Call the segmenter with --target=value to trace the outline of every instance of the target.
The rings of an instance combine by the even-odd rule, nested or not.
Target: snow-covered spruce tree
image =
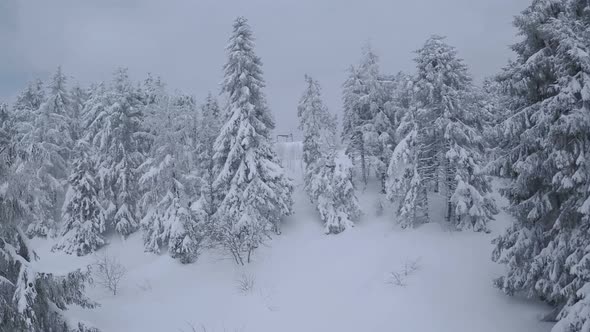
[[[393,92],[393,83],[391,78],[380,74],[379,63],[379,59],[368,44],[364,51],[363,58],[359,66],[364,78],[362,83],[366,88],[366,95],[359,101],[366,106],[361,106],[361,108],[368,108],[372,118],[372,122],[365,127],[364,144],[370,156],[369,161],[369,170],[372,170],[380,181],[382,193],[385,192],[386,175],[388,166],[394,146],[394,141],[396,108],[391,99]]]
[[[89,92],[85,89],[79,86],[80,85],[76,85],[69,91],[70,97],[70,105],[69,109],[70,113],[69,117],[71,122],[70,125],[70,135],[73,142],[77,142],[81,138],[83,134],[83,119],[84,117],[83,112],[84,106],[89,97]]]
[[[293,185],[280,165],[271,145],[271,132],[275,125],[263,93],[264,82],[262,77],[261,60],[254,52],[253,34],[245,18],[239,17],[234,22],[232,34],[227,47],[228,59],[224,67],[225,73],[221,91],[227,95],[228,102],[224,117],[226,121],[215,143],[215,157],[217,178],[214,183],[214,188],[219,194],[219,205],[214,217],[219,241],[230,251],[238,264],[249,261],[251,253],[269,236],[272,229],[279,234],[281,218],[292,213],[292,199]]]
[[[145,161],[145,149],[152,137],[145,130],[143,125],[144,109],[140,92],[132,86],[125,69],[116,70],[112,85],[106,90],[101,84],[95,88],[85,108],[88,141],[95,147],[97,162],[97,173],[101,186],[103,205],[107,212],[107,230],[112,229],[118,232],[121,236],[126,237],[138,229],[139,225],[138,201],[140,197],[140,190],[138,185],[139,173],[138,167]]]
[[[327,155],[316,162],[312,173],[308,191],[311,198],[315,200],[319,214],[325,226],[325,234],[338,234],[354,226],[354,222],[361,216],[361,212],[352,181],[352,164],[348,156],[335,150],[330,150]]]
[[[68,306],[73,304],[88,308],[94,307],[96,304],[87,298],[83,293],[88,274],[78,270],[61,277],[36,271],[31,265],[36,256],[28,247],[26,237],[20,228],[22,212],[29,208],[27,202],[29,193],[18,183],[20,176],[14,172],[19,165],[16,159],[21,155],[14,150],[19,146],[12,141],[16,136],[7,110],[3,107],[0,113],[0,185],[3,189],[0,193],[0,331],[21,331],[40,332],[45,331],[68,332],[74,331],[85,332],[98,332],[95,328],[88,327],[81,323],[72,323],[72,318],[65,319],[63,312]]]
[[[495,240],[494,260],[508,265],[507,274],[496,280],[496,285],[508,294],[522,293],[531,297],[538,297],[555,306],[558,322],[553,331],[560,332],[588,331],[588,293],[590,278],[589,265],[590,225],[589,172],[588,159],[590,143],[590,59],[590,8],[587,1],[575,0],[558,1],[536,0],[514,21],[523,39],[512,47],[518,58],[508,66],[500,76],[501,81],[511,97],[511,116],[499,127],[504,139],[501,143],[504,153],[494,165],[496,171],[511,176],[514,180],[505,191],[516,220],[506,233]]]
[[[164,106],[164,103],[169,104],[165,106],[170,106],[170,97],[167,93],[166,88],[166,84],[162,81],[160,77],[153,77],[152,74],[148,73],[147,78],[142,82],[140,95],[139,97],[144,105],[144,129],[154,135],[157,133],[161,124],[161,111]],[[152,143],[151,142],[144,142],[146,143]]]
[[[419,139],[419,125],[416,120],[416,108],[412,107],[405,110],[396,134],[399,142],[393,152],[388,169],[388,177],[386,185],[386,193],[388,198],[392,201],[397,201],[399,204],[397,212],[400,226],[404,228],[420,225],[429,222],[428,206],[426,186],[421,176],[422,170],[420,169],[419,156],[423,147]]]
[[[391,120],[386,108],[387,96],[386,90],[379,73],[378,58],[368,45],[363,50],[363,57],[358,67],[350,66],[349,76],[343,85],[343,94],[344,114],[342,135],[346,146],[346,153],[354,160],[358,159],[360,163],[361,180],[366,186],[370,170],[374,169],[383,182],[385,178],[386,163],[384,159],[387,154],[385,150],[390,144],[391,137],[387,135]]]
[[[336,148],[335,136],[336,132],[335,123],[335,119],[328,111],[321,98],[321,88],[318,82],[306,74],[305,78],[306,84],[306,88],[299,102],[298,109],[298,116],[300,120],[299,128],[303,133],[303,159],[306,168],[305,177],[305,182],[306,190],[309,190],[317,164],[323,162],[328,158],[328,154]],[[318,197],[313,197],[311,201],[315,201]]]
[[[23,150],[30,145],[23,141],[24,137],[33,131],[34,122],[41,104],[45,102],[45,89],[42,80],[37,80],[28,84],[24,91],[19,94],[13,107],[16,139],[15,142],[22,146]]]
[[[191,122],[186,120],[191,116],[183,113],[187,108],[178,107],[172,97],[163,92],[158,98],[152,101],[152,107],[155,115],[159,120],[154,128],[154,139],[149,157],[141,167],[143,173],[139,180],[144,192],[141,202],[142,209],[146,211],[141,223],[144,234],[144,243],[146,251],[160,253],[163,249],[167,249],[172,258],[177,258],[184,263],[191,263],[197,258],[204,233],[202,227],[189,209],[190,198],[187,194],[187,189],[190,185],[188,177],[191,165],[190,160],[190,139],[187,128],[191,127]]]
[[[62,218],[63,223],[61,237],[53,249],[80,256],[94,252],[106,243],[104,236],[106,225],[106,214],[100,202],[99,191],[100,187],[96,180],[96,169],[90,152],[91,148],[85,141],[79,141],[75,149],[75,157],[71,174],[69,178],[69,185],[64,204]]]
[[[455,49],[444,42],[444,37],[434,36],[427,40],[423,47],[417,51],[417,75],[414,85],[417,110],[414,118],[418,124],[417,139],[419,146],[417,160],[420,179],[429,191],[442,192],[446,195],[446,218],[460,229],[469,228],[479,231],[486,231],[487,223],[492,217],[496,210],[494,201],[489,197],[490,184],[481,167],[483,163],[483,150],[480,120],[480,109],[469,103],[469,95],[472,91],[471,80],[466,67],[458,57]]]
[[[307,86],[298,106],[298,115],[300,119],[300,128],[304,133],[303,148],[303,157],[305,165],[305,187],[312,203],[316,204],[322,220],[325,224],[325,234],[337,234],[352,226],[354,221],[360,216],[360,210],[352,181],[352,165],[349,158],[343,155],[337,155],[336,136],[336,119],[328,111],[321,98],[321,89],[318,82],[306,75],[305,79]]]
[[[32,219],[27,229],[27,236],[46,236],[55,234],[60,217],[60,208],[62,204],[69,171],[69,161],[74,143],[71,137],[70,100],[66,85],[67,79],[59,66],[48,87],[46,98],[35,113],[31,130],[24,135],[22,143],[27,146],[26,150],[28,154],[28,167],[31,167],[31,186],[36,186],[35,190],[38,194],[34,202],[36,213],[32,214]]]
[[[201,198],[203,202],[202,206],[211,217],[214,214],[216,209],[218,196],[215,191],[214,182],[216,177],[215,162],[214,158],[215,152],[214,148],[216,139],[219,133],[221,126],[221,110],[215,98],[209,93],[205,102],[201,107],[201,113],[200,122],[198,127],[198,131],[196,147],[196,157],[197,167],[201,184]]]

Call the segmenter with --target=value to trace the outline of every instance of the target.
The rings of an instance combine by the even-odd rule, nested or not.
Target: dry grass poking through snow
[[[388,284],[390,284],[401,287],[405,287],[407,284],[407,279],[421,268],[420,262],[421,258],[417,258],[413,260],[407,260],[403,266],[400,270],[391,272],[387,281]]]

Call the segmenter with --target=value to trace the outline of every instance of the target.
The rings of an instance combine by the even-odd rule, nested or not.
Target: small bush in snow
[[[242,294],[246,294],[251,292],[254,288],[255,282],[255,278],[253,275],[246,273],[242,273],[236,281],[238,291]]]
[[[406,280],[409,276],[413,274],[420,269],[420,258],[416,258],[418,259],[410,260],[406,261],[401,269],[390,273],[387,283],[392,284],[396,286],[405,287],[407,284]]]
[[[94,282],[110,291],[116,296],[120,283],[124,278],[126,274],[126,270],[116,257],[112,256],[106,251],[98,255],[97,255],[93,264],[94,278]]]

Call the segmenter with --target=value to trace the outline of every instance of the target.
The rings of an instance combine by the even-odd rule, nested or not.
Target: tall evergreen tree
[[[77,142],[81,138],[83,134],[83,120],[84,116],[83,114],[84,106],[89,97],[89,93],[88,90],[83,88],[76,84],[69,92],[70,96],[70,109],[69,107],[70,115],[70,135],[73,142]]]
[[[131,85],[126,69],[119,69],[116,73],[110,88],[106,89],[101,85],[95,88],[93,95],[86,104],[85,114],[88,127],[87,139],[95,148],[97,152],[97,173],[101,186],[104,204],[107,212],[107,229],[114,229],[125,238],[139,227],[139,220],[138,201],[140,197],[140,190],[138,185],[139,173],[138,169],[145,159],[145,149],[152,137],[144,129],[144,109],[140,92]]]
[[[104,233],[106,229],[106,214],[100,201],[99,190],[100,188],[96,180],[96,172],[94,161],[91,157],[90,146],[83,141],[80,141],[75,149],[76,155],[73,165],[72,173],[69,178],[69,186],[64,205],[62,218],[63,222],[61,237],[58,242],[54,247],[54,250],[62,250],[70,255],[74,253],[80,256],[93,252],[106,244]]]
[[[351,67],[349,75],[343,86],[344,116],[343,138],[346,145],[346,152],[351,158],[360,160],[361,178],[366,186],[369,174],[372,169],[384,184],[389,153],[388,149],[392,149],[392,138],[389,134],[391,126],[391,108],[387,108],[388,98],[388,90],[384,79],[379,72],[378,58],[369,45],[363,49],[363,56],[360,63],[357,67]]]
[[[47,236],[55,233],[60,217],[60,208],[62,204],[69,171],[69,166],[73,145],[73,141],[71,136],[70,99],[66,84],[67,80],[59,66],[49,85],[45,100],[36,111],[34,119],[27,119],[33,121],[31,130],[25,134],[22,141],[27,147],[29,161],[28,165],[31,169],[32,180],[31,187],[37,186],[33,190],[37,192],[34,205],[38,210],[26,231],[29,236]]]
[[[280,232],[280,223],[283,216],[291,214],[293,185],[280,165],[271,145],[271,132],[275,125],[263,93],[264,82],[262,77],[261,60],[254,52],[253,34],[245,18],[240,17],[235,20],[227,49],[228,59],[224,67],[224,79],[221,91],[227,95],[226,121],[215,143],[215,157],[217,178],[214,183],[214,188],[220,194],[219,206],[215,214],[215,219],[222,243],[226,246],[239,264],[243,264],[245,260],[249,260],[251,252],[267,238],[271,229]]]
[[[24,137],[31,137],[27,135],[34,130],[34,124],[37,113],[41,105],[45,100],[45,89],[42,80],[36,80],[29,83],[25,89],[17,96],[16,101],[13,107],[14,112],[15,132],[17,139],[15,142],[21,145],[23,149],[25,153],[30,145],[30,142],[24,141]]]
[[[148,158],[141,167],[142,175],[139,180],[144,193],[140,204],[146,212],[141,224],[144,234],[144,242],[146,251],[160,253],[165,247],[173,258],[179,258],[181,262],[186,263],[194,261],[197,257],[203,237],[203,232],[189,209],[190,198],[187,194],[187,190],[190,185],[188,176],[191,165],[190,158],[190,139],[187,127],[191,126],[191,122],[186,120],[191,116],[184,113],[187,109],[174,102],[174,98],[162,91],[156,99],[152,100],[152,107],[155,115],[159,120],[154,128],[154,141]]]
[[[420,225],[429,222],[429,218],[427,189],[422,177],[423,171],[422,166],[419,162],[419,157],[423,146],[419,139],[419,124],[416,119],[416,108],[412,106],[404,111],[404,115],[397,130],[398,143],[394,149],[388,169],[388,177],[386,185],[386,192],[387,196],[390,200],[399,202],[397,213],[399,218],[398,222],[402,228]]]
[[[589,175],[587,157],[590,151],[590,58],[590,8],[587,1],[577,0],[552,1],[536,0],[514,20],[523,39],[512,47],[518,58],[509,65],[500,76],[503,86],[511,97],[510,105],[511,114],[498,128],[502,135],[501,146],[504,152],[494,164],[496,171],[512,177],[513,181],[505,191],[516,220],[506,233],[497,239],[493,259],[508,264],[508,273],[496,280],[496,285],[508,294],[523,293],[529,296],[537,296],[556,306],[558,323],[552,330],[558,332],[588,331],[589,262],[590,222]]]
[[[26,237],[20,228],[22,212],[28,209],[29,192],[25,191],[19,182],[23,178],[16,172],[20,165],[16,159],[23,155],[16,151],[19,147],[14,140],[15,136],[14,119],[11,119],[5,107],[0,107],[0,185],[3,189],[0,193],[0,331],[21,331],[98,332],[93,328],[80,323],[74,323],[71,317],[65,318],[63,312],[72,303],[89,309],[96,304],[86,297],[83,292],[88,275],[79,271],[75,271],[64,276],[55,276],[51,274],[39,272],[32,265],[37,256],[27,245]]]
[[[329,113],[321,98],[321,89],[319,83],[306,75],[305,78],[307,86],[298,106],[298,115],[300,119],[300,128],[303,132],[303,158],[305,165],[305,187],[310,199],[316,206],[325,225],[325,233],[330,234],[337,234],[352,226],[354,221],[361,215],[352,180],[352,166],[348,157],[338,155],[336,143],[336,118]]]
[[[201,120],[198,127],[198,131],[196,148],[197,154],[196,159],[201,185],[201,198],[203,201],[203,206],[210,216],[214,214],[217,206],[217,201],[218,195],[215,190],[214,183],[216,177],[215,162],[214,158],[215,152],[215,141],[219,133],[221,126],[221,110],[215,98],[209,93],[205,102],[201,107]]]
[[[336,121],[335,116],[331,115],[321,99],[321,88],[318,82],[306,74],[305,78],[306,84],[306,88],[299,102],[298,110],[298,116],[300,119],[299,129],[303,131],[303,160],[306,166],[305,183],[307,189],[309,190],[310,182],[317,163],[322,159],[326,159],[331,151],[335,149]]]
[[[482,166],[484,164],[483,153],[481,115],[482,110],[473,102],[471,80],[463,63],[457,56],[454,48],[446,44],[443,37],[432,36],[418,52],[416,60],[418,72],[414,84],[414,106],[407,112],[404,118],[405,124],[400,125],[398,136],[403,137],[394,152],[389,169],[390,178],[388,188],[390,198],[401,198],[400,213],[403,225],[418,224],[428,221],[428,191],[443,192],[446,197],[446,218],[460,229],[469,228],[479,231],[486,231],[488,222],[496,212],[496,205],[489,195],[491,188]]]

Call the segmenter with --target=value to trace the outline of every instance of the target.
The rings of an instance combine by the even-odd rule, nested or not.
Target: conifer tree
[[[83,135],[83,120],[84,116],[83,114],[84,106],[89,97],[89,91],[83,88],[76,84],[69,92],[70,96],[70,109],[69,107],[70,115],[70,135],[74,143],[78,141]]]
[[[471,228],[477,231],[486,231],[488,222],[496,211],[495,204],[489,196],[490,188],[489,181],[483,171],[483,146],[482,142],[480,109],[471,104],[469,96],[473,93],[470,77],[462,60],[458,58],[456,49],[444,43],[444,37],[432,36],[419,51],[416,60],[418,71],[415,84],[417,109],[416,116],[418,123],[418,138],[420,149],[417,160],[421,179],[428,190],[445,193],[446,199],[446,218],[459,228]]]
[[[397,211],[400,227],[405,228],[420,225],[429,222],[427,194],[426,186],[422,178],[422,169],[420,169],[419,157],[423,146],[419,138],[419,125],[416,121],[415,115],[416,111],[413,107],[404,111],[405,113],[397,130],[396,137],[399,137],[399,141],[392,154],[391,160],[388,169],[388,177],[386,185],[386,193],[388,198],[392,201],[398,201],[399,205]]]
[[[214,183],[216,176],[215,163],[214,158],[215,152],[214,147],[217,136],[221,127],[221,110],[215,98],[209,93],[205,102],[201,107],[201,120],[198,127],[198,131],[196,148],[197,154],[196,159],[201,185],[201,198],[204,204],[203,205],[208,215],[213,215],[216,209],[218,196],[215,190]]]
[[[388,97],[386,85],[379,72],[378,57],[368,45],[363,50],[363,56],[359,66],[350,68],[349,75],[343,86],[344,116],[343,136],[346,147],[346,153],[354,160],[359,159],[360,163],[362,181],[366,186],[370,171],[373,169],[384,185],[387,161],[390,153],[387,149],[392,149],[392,138],[389,134],[392,123],[391,108],[387,107]]]
[[[303,158],[306,168],[305,181],[306,189],[309,190],[310,186],[310,182],[313,178],[313,174],[316,170],[316,164],[321,163],[323,159],[327,159],[329,153],[336,148],[335,143],[336,125],[335,118],[331,115],[321,99],[321,88],[318,82],[306,74],[305,79],[307,86],[300,100],[298,108],[298,116],[300,119],[299,129],[303,131]]]
[[[99,190],[99,186],[96,180],[96,171],[93,158],[91,160],[90,146],[81,140],[77,145],[76,150],[76,157],[73,164],[72,173],[69,178],[69,187],[67,192],[62,216],[63,224],[61,233],[61,237],[56,245],[54,246],[54,250],[61,250],[69,254],[75,253],[79,256],[85,255],[93,252],[106,244],[104,233],[106,229],[106,215],[100,201]]]
[[[262,77],[261,60],[254,52],[253,34],[245,18],[240,17],[235,20],[227,51],[228,59],[224,67],[224,79],[221,91],[226,94],[228,101],[224,124],[215,143],[215,157],[217,178],[214,183],[214,189],[220,193],[219,205],[214,217],[220,240],[227,248],[239,264],[249,261],[252,251],[262,244],[273,228],[279,234],[281,217],[291,214],[293,185],[279,163],[271,145],[271,132],[275,125],[263,93],[264,82]]]
[[[34,119],[28,118],[32,125],[29,132],[24,134],[22,141],[28,153],[28,167],[31,167],[31,190],[37,192],[33,203],[35,212],[26,233],[31,236],[46,236],[55,234],[60,217],[59,207],[62,205],[69,172],[69,161],[73,146],[73,141],[71,136],[70,101],[69,93],[66,86],[67,80],[59,66],[48,87],[46,98],[34,112]]]
[[[126,237],[139,228],[139,220],[138,201],[140,197],[140,190],[138,185],[139,173],[139,166],[144,162],[146,149],[152,136],[145,131],[143,122],[144,118],[143,107],[140,92],[131,85],[126,69],[120,69],[116,72],[111,86],[107,89],[102,85],[95,87],[93,94],[86,104],[85,111],[87,127],[87,140],[96,148],[97,168],[97,173],[101,188],[103,204],[107,213],[107,229],[115,229],[121,236]]]
[[[389,164],[386,191],[389,199],[399,201],[398,213],[402,227],[415,226],[429,221],[429,209],[428,204],[430,192],[443,192],[446,198],[446,219],[459,229],[473,229],[477,231],[487,231],[487,224],[497,212],[495,204],[489,195],[491,190],[489,180],[484,172],[483,143],[483,111],[480,103],[475,102],[476,91],[472,86],[466,67],[456,55],[456,50],[444,42],[444,37],[432,36],[419,51],[416,59],[418,70],[416,78],[410,86],[402,76],[395,96],[400,99],[394,106],[397,114],[402,116],[394,136],[397,144]]]
[[[88,308],[93,308],[96,304],[86,297],[83,293],[88,274],[77,270],[62,277],[40,272],[31,264],[38,256],[28,247],[26,237],[19,227],[22,223],[23,212],[27,210],[30,193],[24,190],[20,182],[22,178],[17,171],[21,166],[17,159],[23,155],[16,150],[21,147],[14,141],[16,128],[12,126],[15,122],[5,107],[0,107],[0,186],[4,189],[0,191],[0,331],[23,331],[98,332],[98,330],[80,323],[75,323],[71,317],[65,318],[63,311],[73,304]]]
[[[187,129],[192,123],[186,120],[191,116],[184,113],[187,109],[178,105],[172,97],[162,91],[159,96],[151,101],[154,114],[159,120],[153,130],[155,137],[148,157],[141,167],[143,173],[139,180],[144,192],[141,202],[142,209],[146,211],[141,223],[144,234],[144,243],[146,251],[160,253],[165,247],[173,258],[179,258],[182,263],[190,263],[196,259],[203,236],[196,219],[192,215],[189,209],[190,198],[187,194],[187,189],[190,185],[189,173],[190,164],[190,137]]]
[[[538,297],[555,306],[558,322],[552,331],[559,332],[584,331],[588,329],[588,284],[590,280],[588,253],[590,222],[590,210],[588,165],[590,122],[588,111],[590,103],[590,36],[589,32],[590,10],[588,2],[580,0],[552,1],[536,0],[514,20],[523,39],[512,47],[518,58],[509,64],[499,77],[504,89],[510,93],[510,116],[497,128],[501,136],[500,146],[503,152],[492,165],[497,173],[509,176],[514,180],[504,191],[510,202],[510,210],[517,220],[504,234],[495,240],[496,246],[493,259],[508,265],[508,273],[496,280],[496,285],[508,294],[521,293],[531,297]]]
[[[321,89],[319,83],[306,75],[305,78],[307,86],[298,106],[298,115],[300,119],[300,128],[304,133],[303,148],[303,158],[305,165],[305,187],[312,203],[316,205],[321,218],[325,225],[325,234],[337,234],[353,226],[355,221],[361,214],[354,188],[352,181],[352,165],[348,157],[337,153],[336,138],[336,119],[328,111],[321,98]]]

